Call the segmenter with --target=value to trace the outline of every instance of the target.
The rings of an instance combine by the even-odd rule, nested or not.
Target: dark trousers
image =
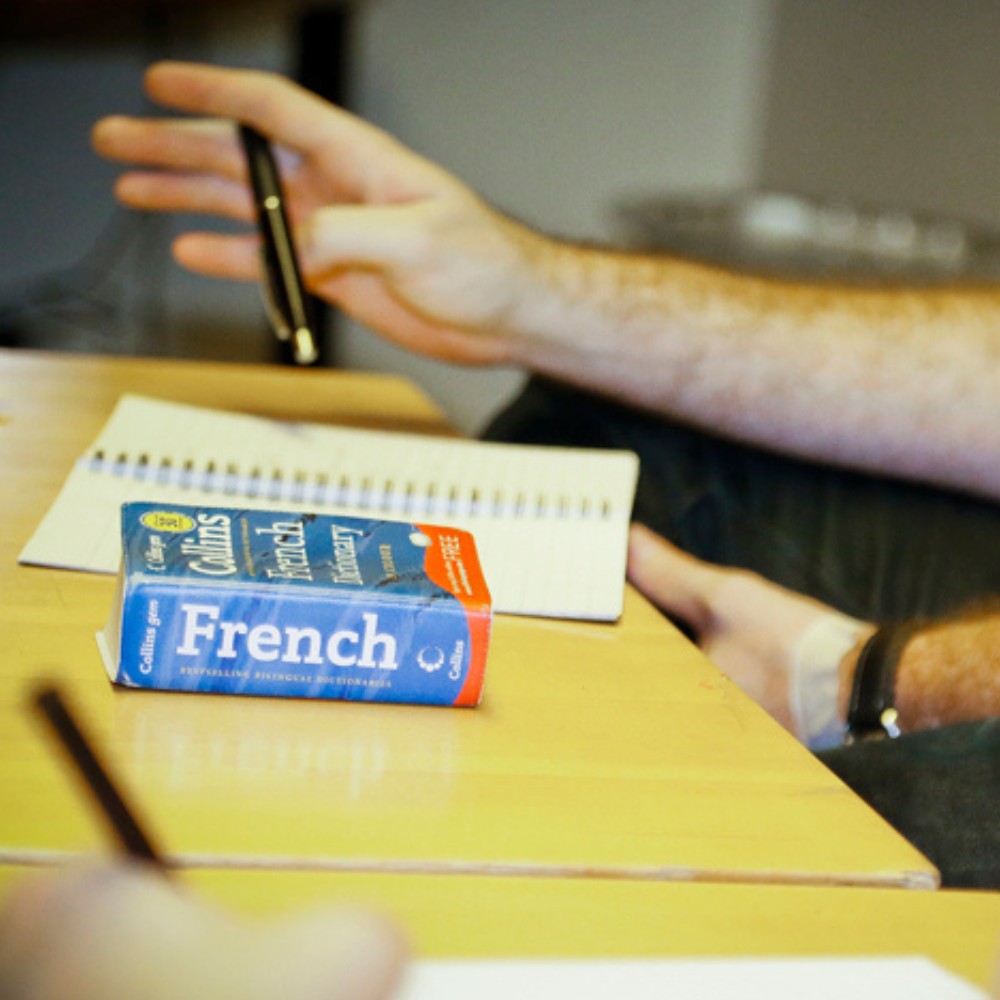
[[[628,449],[638,453],[642,464],[633,517],[700,558],[724,565],[743,567],[862,619],[881,621],[944,613],[983,596],[1000,593],[1000,506],[948,491],[791,459],[732,442],[537,377],[487,429],[483,437],[492,440]],[[1000,720],[918,734],[879,745],[838,748],[819,756],[937,864],[947,885],[1000,887]]]

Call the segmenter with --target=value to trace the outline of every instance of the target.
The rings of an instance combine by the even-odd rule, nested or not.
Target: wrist
[[[656,283],[634,257],[598,247],[561,240],[527,229],[515,234],[520,254],[520,268],[513,281],[518,293],[505,326],[519,365],[579,387],[612,389],[634,381],[633,366],[644,372],[652,361],[647,335],[642,337],[642,355],[636,354],[635,327],[645,327],[650,289]],[[658,330],[663,318],[658,315],[655,325]]]
[[[498,323],[519,354],[531,354],[563,339],[563,327],[567,325],[565,315],[572,305],[571,292],[563,288],[567,268],[566,257],[573,254],[573,247],[505,216],[498,216],[501,236],[506,242],[506,259],[503,263],[506,307]],[[519,357],[518,363],[530,365],[531,357]]]

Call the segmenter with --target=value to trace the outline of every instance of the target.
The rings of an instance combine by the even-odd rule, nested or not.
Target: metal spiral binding
[[[498,487],[488,496],[475,486],[466,493],[453,483],[442,495],[433,481],[421,495],[415,482],[409,478],[401,488],[392,477],[380,481],[369,475],[356,482],[346,473],[335,475],[326,471],[311,473],[299,468],[290,473],[277,467],[268,472],[256,465],[246,474],[234,463],[219,464],[212,459],[200,467],[190,458],[178,462],[166,456],[154,463],[146,452],[134,460],[122,452],[112,458],[99,448],[83,461],[89,471],[165,486],[213,494],[223,498],[343,508],[406,516],[479,517],[526,519],[551,519],[610,520],[614,507],[607,498],[583,496],[575,505],[565,493],[554,497],[543,493],[532,495],[520,489],[512,497]]]

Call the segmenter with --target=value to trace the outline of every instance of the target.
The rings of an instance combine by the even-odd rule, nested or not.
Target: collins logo
[[[440,669],[444,664],[445,660],[445,653],[439,646],[429,646],[421,649],[417,655],[418,664],[420,668],[429,673],[433,673]]]

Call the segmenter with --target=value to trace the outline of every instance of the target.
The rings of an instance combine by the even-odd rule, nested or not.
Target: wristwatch
[[[904,647],[920,626],[920,622],[906,621],[881,626],[867,641],[860,652],[855,670],[847,716],[847,742],[853,742],[876,738],[897,738],[901,732],[898,723],[898,712],[895,706],[895,691],[896,669]]]

